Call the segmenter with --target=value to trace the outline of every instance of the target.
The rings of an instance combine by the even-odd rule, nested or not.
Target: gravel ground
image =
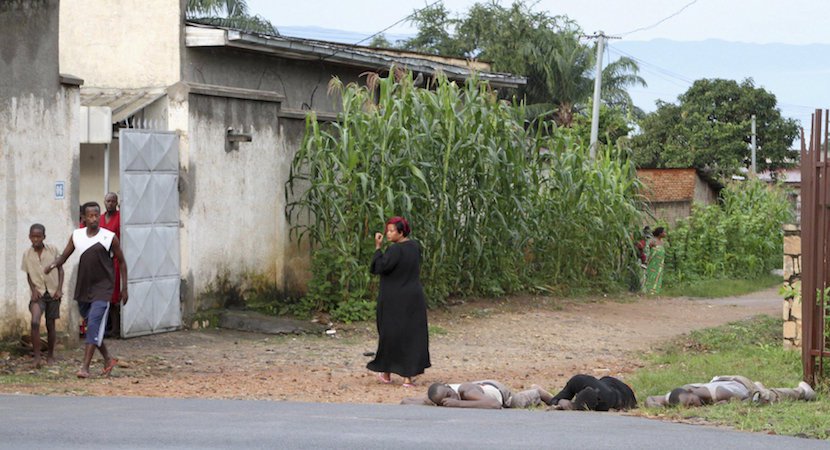
[[[109,379],[98,376],[82,381],[74,377],[82,356],[81,347],[58,350],[58,364],[32,371],[30,358],[15,350],[0,352],[0,393],[25,393],[45,395],[69,395],[291,400],[313,402],[397,403],[404,397],[419,395],[434,381],[456,382],[487,378],[497,379],[518,390],[536,383],[556,391],[573,373],[624,377],[641,365],[640,356],[665,340],[695,329],[717,325],[759,314],[780,315],[781,302],[774,288],[742,297],[707,300],[635,297],[564,300],[544,297],[516,296],[500,300],[472,300],[429,313],[432,367],[416,380],[417,388],[402,388],[400,378],[394,377],[392,385],[380,385],[364,365],[372,358],[363,355],[374,350],[376,343],[374,324],[337,325],[334,337],[322,335],[275,336],[224,330],[183,331],[125,340],[109,340],[110,352],[121,361]],[[92,374],[100,372],[101,360],[95,360]]]

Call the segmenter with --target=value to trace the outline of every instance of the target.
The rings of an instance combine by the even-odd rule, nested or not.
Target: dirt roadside
[[[80,348],[60,350],[58,364],[33,371],[28,357],[0,353],[0,393],[23,393],[47,395],[182,397],[283,400],[317,402],[397,403],[404,397],[421,395],[432,382],[495,378],[518,390],[536,383],[556,391],[574,373],[623,377],[640,366],[639,355],[666,340],[695,329],[713,326],[759,314],[780,315],[781,303],[775,288],[741,297],[709,300],[628,297],[621,300],[598,299],[566,300],[518,295],[501,301],[472,301],[430,313],[432,367],[416,380],[417,388],[403,389],[400,378],[393,377],[393,385],[382,385],[364,368],[369,359],[362,353],[375,350],[376,338],[373,324],[338,326],[336,336],[276,336],[221,330],[182,331],[126,340],[109,340],[111,351],[121,362],[110,378],[75,379],[82,353]],[[93,374],[101,370],[101,361],[95,360]]]

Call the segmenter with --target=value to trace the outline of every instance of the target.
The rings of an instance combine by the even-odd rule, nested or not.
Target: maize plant
[[[677,224],[674,230],[669,230],[669,242],[667,258],[669,269],[668,273],[674,280],[682,282],[702,279],[725,278],[755,278],[781,266],[783,250],[783,224],[792,219],[792,212],[784,192],[779,186],[770,186],[756,178],[746,181],[730,183],[721,193],[722,203],[706,206],[695,204],[691,215]]]
[[[342,110],[336,123],[321,125],[312,117],[307,118],[305,139],[293,162],[287,188],[287,213],[295,240],[309,239],[312,253],[312,278],[303,304],[306,310],[330,311],[340,320],[365,319],[373,314],[377,280],[369,275],[374,233],[382,231],[387,217],[401,214],[411,222],[414,238],[423,243],[424,255],[421,275],[430,305],[440,304],[452,295],[501,295],[512,292],[563,286],[599,286],[621,281],[633,261],[631,235],[640,222],[635,170],[622,151],[608,147],[594,162],[587,159],[587,150],[566,130],[527,126],[525,107],[501,101],[487,85],[472,78],[461,85],[439,75],[430,89],[415,88],[410,73],[402,76],[372,77],[365,87],[333,79],[329,87],[341,92]]]

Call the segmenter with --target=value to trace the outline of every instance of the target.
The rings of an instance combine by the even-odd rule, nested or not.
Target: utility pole
[[[756,144],[756,115],[752,113],[751,118],[751,171],[753,175],[757,175],[756,156],[757,145]]]
[[[601,86],[602,82],[602,69],[603,53],[606,39],[620,38],[605,35],[603,31],[598,31],[593,35],[584,37],[593,39],[597,39],[597,50],[593,102],[591,126],[590,147],[590,158],[595,160],[598,146],[599,119]]]

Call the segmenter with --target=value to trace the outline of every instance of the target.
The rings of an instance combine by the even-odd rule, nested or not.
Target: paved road
[[[0,396],[0,448],[26,449],[167,448],[287,448],[389,449],[478,448],[681,449],[758,449],[830,448],[830,442],[739,432],[709,427],[676,424],[606,413],[529,411],[525,410],[470,410],[414,406],[185,399],[28,396]]]

